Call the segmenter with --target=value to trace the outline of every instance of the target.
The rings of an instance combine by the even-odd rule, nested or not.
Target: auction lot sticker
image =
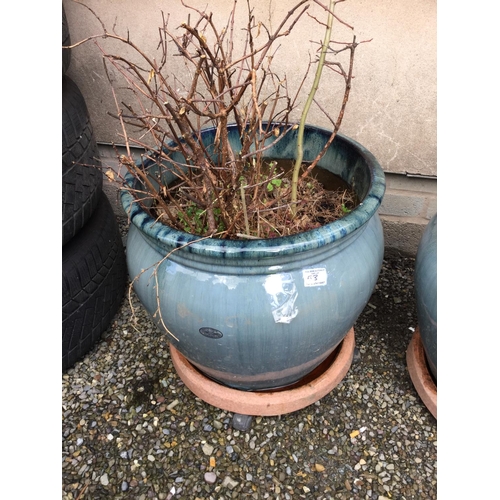
[[[302,271],[304,283],[305,288],[306,287],[325,286],[327,283],[327,272],[325,268],[315,268],[311,269],[307,269]]]

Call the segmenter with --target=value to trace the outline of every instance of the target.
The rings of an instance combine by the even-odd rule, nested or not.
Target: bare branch
[[[119,136],[123,138],[127,153],[119,158],[121,164],[137,181],[137,186],[127,186],[139,204],[155,218],[179,229],[202,235],[213,234],[229,238],[241,233],[261,236],[290,234],[280,224],[298,227],[298,223],[291,219],[289,209],[303,210],[300,202],[290,200],[291,187],[289,177],[275,172],[266,159],[270,150],[296,126],[291,120],[292,113],[301,103],[305,83],[314,62],[310,56],[304,67],[304,74],[299,78],[294,75],[294,92],[290,95],[288,76],[276,74],[272,64],[285,39],[306,15],[320,27],[325,25],[319,15],[310,14],[309,7],[314,6],[337,22],[352,28],[318,0],[301,0],[286,10],[274,29],[255,19],[250,0],[246,1],[246,20],[241,43],[235,44],[239,32],[235,26],[237,0],[233,0],[229,15],[219,28],[208,9],[198,9],[181,0],[182,6],[188,10],[187,21],[171,30],[171,16],[162,12],[155,54],[151,55],[135,44],[127,30],[122,34],[117,32],[116,21],[110,31],[93,10],[80,2],[99,22],[101,31],[73,44],[73,48],[89,42],[95,43],[102,55],[106,75],[112,89],[115,109],[109,112],[120,124]],[[321,63],[344,80],[345,88],[340,111],[334,120],[313,95],[306,106],[315,103],[331,122],[336,133],[342,120],[351,85],[354,49],[357,43],[342,43],[328,39]],[[169,72],[172,59],[181,57],[185,70],[173,74]],[[348,70],[335,57],[348,50],[352,52]],[[146,151],[138,165],[132,161],[132,147],[138,147]],[[240,143],[236,144],[227,130],[230,123],[236,123]],[[214,127],[213,140],[208,144],[202,131],[207,127]],[[127,50],[111,52],[109,41],[118,42]],[[280,190],[268,190],[269,182],[283,180]],[[327,147],[301,177],[308,175]]]

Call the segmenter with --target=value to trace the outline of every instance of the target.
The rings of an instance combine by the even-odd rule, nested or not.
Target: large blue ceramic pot
[[[437,213],[430,221],[425,229],[418,247],[415,265],[415,289],[417,316],[420,335],[430,370],[437,382]]]
[[[372,154],[358,143],[346,137],[338,135],[318,166],[338,175],[353,187],[362,203],[342,219],[313,230],[287,237],[244,241],[212,239],[197,241],[199,237],[177,230],[157,222],[143,210],[128,191],[121,192],[122,204],[131,221],[127,245],[128,268],[137,294],[141,302],[176,349],[208,377],[233,388],[252,391],[282,387],[299,381],[327,358],[347,334],[369,300],[381,269],[384,247],[382,226],[377,212],[385,191],[385,179],[382,169]],[[319,128],[306,127],[304,161],[311,161],[323,147],[331,132]],[[293,159],[295,151],[296,135],[291,133],[265,152],[272,159]],[[235,152],[239,150],[239,135],[235,126],[229,126],[229,135]],[[212,144],[215,134],[214,129],[207,129],[203,136],[204,144]],[[127,178],[131,186],[135,180]]]

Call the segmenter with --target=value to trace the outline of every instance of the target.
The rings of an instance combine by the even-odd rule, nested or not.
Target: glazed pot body
[[[127,258],[130,277],[135,278],[134,288],[140,300],[170,341],[189,361],[206,375],[225,385],[241,390],[260,390],[277,388],[297,382],[321,363],[341,342],[369,300],[381,268],[384,247],[382,226],[377,211],[385,190],[384,175],[374,156],[356,142],[338,135],[319,166],[339,175],[355,189],[363,203],[340,220],[317,229],[292,236],[272,239],[235,241],[199,238],[157,223],[134,202],[128,192],[122,192],[122,203],[132,221],[127,242]],[[313,159],[331,133],[320,128],[306,127],[305,161]],[[266,152],[272,159],[293,158],[295,147],[294,135],[290,134]],[[229,131],[237,149],[238,134],[234,126]],[[209,143],[213,138],[214,130],[208,130],[203,140]]]
[[[418,247],[415,265],[415,290],[417,315],[420,333],[428,364],[433,376],[437,381],[437,213],[430,221],[425,229]]]

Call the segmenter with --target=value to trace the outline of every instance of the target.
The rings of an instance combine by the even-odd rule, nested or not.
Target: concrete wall
[[[437,184],[435,178],[416,177],[386,172],[386,193],[379,211],[384,229],[386,252],[397,252],[407,255],[415,255],[424,228],[437,211]]]
[[[437,147],[436,142],[436,0],[385,0],[348,0],[337,5],[337,14],[354,27],[358,41],[372,39],[369,43],[362,44],[357,48],[352,92],[341,132],[360,142],[375,154],[387,175],[387,193],[380,211],[386,233],[386,247],[414,255],[423,229],[436,210]],[[152,54],[156,51],[161,11],[171,16],[169,25],[173,28],[185,20],[185,12],[179,0],[150,0],[139,2],[132,0],[86,0],[86,4],[94,10],[109,29],[115,28],[120,34],[129,33],[132,40]],[[77,83],[86,99],[97,139],[102,145],[120,142],[118,123],[107,115],[115,106],[103,70],[102,58],[96,45],[91,42],[72,50],[72,61],[68,74]],[[286,72],[292,84],[298,82],[306,61],[314,50],[309,40],[319,41],[323,35],[311,19],[304,17],[291,36],[284,39],[279,53],[285,56],[280,59],[276,58],[278,71]],[[103,31],[99,23],[85,7],[71,0],[63,0],[73,43]],[[256,18],[274,27],[292,3],[275,0],[254,0]],[[208,3],[216,21],[225,21],[232,0],[190,0],[190,5],[202,8]],[[338,107],[338,93],[333,79],[327,79],[319,98],[324,106]],[[318,109],[312,109],[309,123],[330,128],[330,124]],[[184,68],[178,66],[180,58],[173,58],[168,69],[180,76]],[[340,27],[336,39],[350,40],[350,30]],[[317,16],[321,16],[321,9],[314,5],[310,10]],[[239,2],[243,15],[246,2]],[[108,41],[102,41],[102,45],[109,49]]]

